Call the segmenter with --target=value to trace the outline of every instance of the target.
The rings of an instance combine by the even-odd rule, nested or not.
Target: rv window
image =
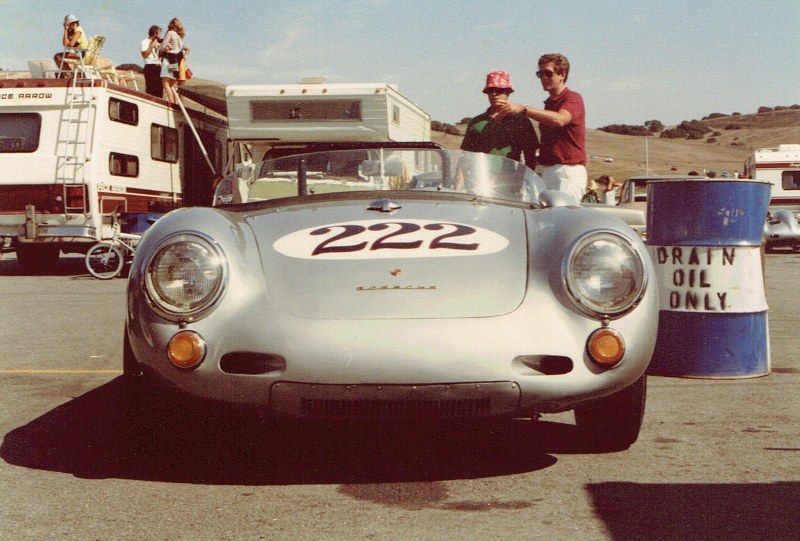
[[[112,152],[110,155],[109,164],[109,171],[111,175],[129,177],[137,177],[139,173],[139,164],[138,157],[130,155]]]
[[[109,116],[111,120],[135,126],[138,125],[138,107],[136,104],[120,100],[116,98],[110,98],[109,103]]]
[[[41,115],[37,113],[4,113],[0,115],[0,153],[18,153],[33,152],[37,150],[39,143],[39,137],[41,126]]]
[[[178,131],[177,129],[155,124],[151,124],[151,158],[155,160],[176,163],[178,160]]]
[[[395,105],[393,105],[392,112],[392,122],[395,124],[399,125],[400,123],[400,110],[399,106]]]
[[[347,100],[335,99],[333,100],[307,100],[285,101],[266,101],[254,100],[250,102],[251,122],[296,122],[319,121],[362,121],[361,100]]]
[[[800,171],[782,171],[781,178],[782,182],[782,186],[784,190],[800,190]]]

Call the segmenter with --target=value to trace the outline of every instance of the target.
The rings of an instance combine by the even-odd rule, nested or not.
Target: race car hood
[[[509,313],[522,303],[527,281],[527,247],[524,211],[518,208],[461,202],[410,201],[400,203],[386,200],[375,206],[369,201],[328,203],[323,205],[287,207],[259,212],[245,218],[258,242],[269,299],[281,313],[311,318],[342,319],[479,317]]]

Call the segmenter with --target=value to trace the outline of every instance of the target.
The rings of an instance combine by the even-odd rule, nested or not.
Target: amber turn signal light
[[[610,328],[606,327],[594,331],[590,336],[587,343],[587,350],[592,361],[601,366],[608,367],[614,366],[623,358],[625,351],[625,344],[621,335],[616,331]]]
[[[192,331],[181,331],[173,336],[170,340],[167,347],[167,352],[170,362],[176,367],[185,369],[195,367],[201,363],[206,353],[206,345],[203,339],[196,333]]]

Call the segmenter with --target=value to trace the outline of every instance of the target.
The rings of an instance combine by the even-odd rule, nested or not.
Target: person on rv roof
[[[163,90],[160,76],[161,66],[161,62],[159,53],[160,45],[162,41],[161,34],[162,29],[156,25],[149,27],[148,37],[141,42],[141,54],[144,60],[144,76],[146,84],[146,92],[151,95],[159,97],[163,97]]]
[[[178,83],[180,61],[188,55],[189,49],[184,47],[183,40],[185,36],[185,30],[182,21],[177,18],[173,18],[169,23],[167,32],[161,44],[161,53],[162,57],[161,74],[162,86],[165,97],[170,103],[175,103],[176,101],[174,92]]]
[[[84,56],[89,46],[88,39],[80,24],[78,18],[73,15],[68,15],[64,18],[62,44],[64,47],[64,51],[57,53],[54,57],[55,64],[61,72],[61,77],[69,77],[73,68],[71,64],[64,60],[76,60]]]

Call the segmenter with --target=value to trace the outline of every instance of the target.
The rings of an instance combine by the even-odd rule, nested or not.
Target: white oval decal
[[[459,223],[429,220],[363,220],[318,226],[290,233],[275,241],[273,248],[278,252],[289,257],[308,259],[374,259],[472,256],[496,253],[506,248],[509,242],[506,237],[486,229]]]

